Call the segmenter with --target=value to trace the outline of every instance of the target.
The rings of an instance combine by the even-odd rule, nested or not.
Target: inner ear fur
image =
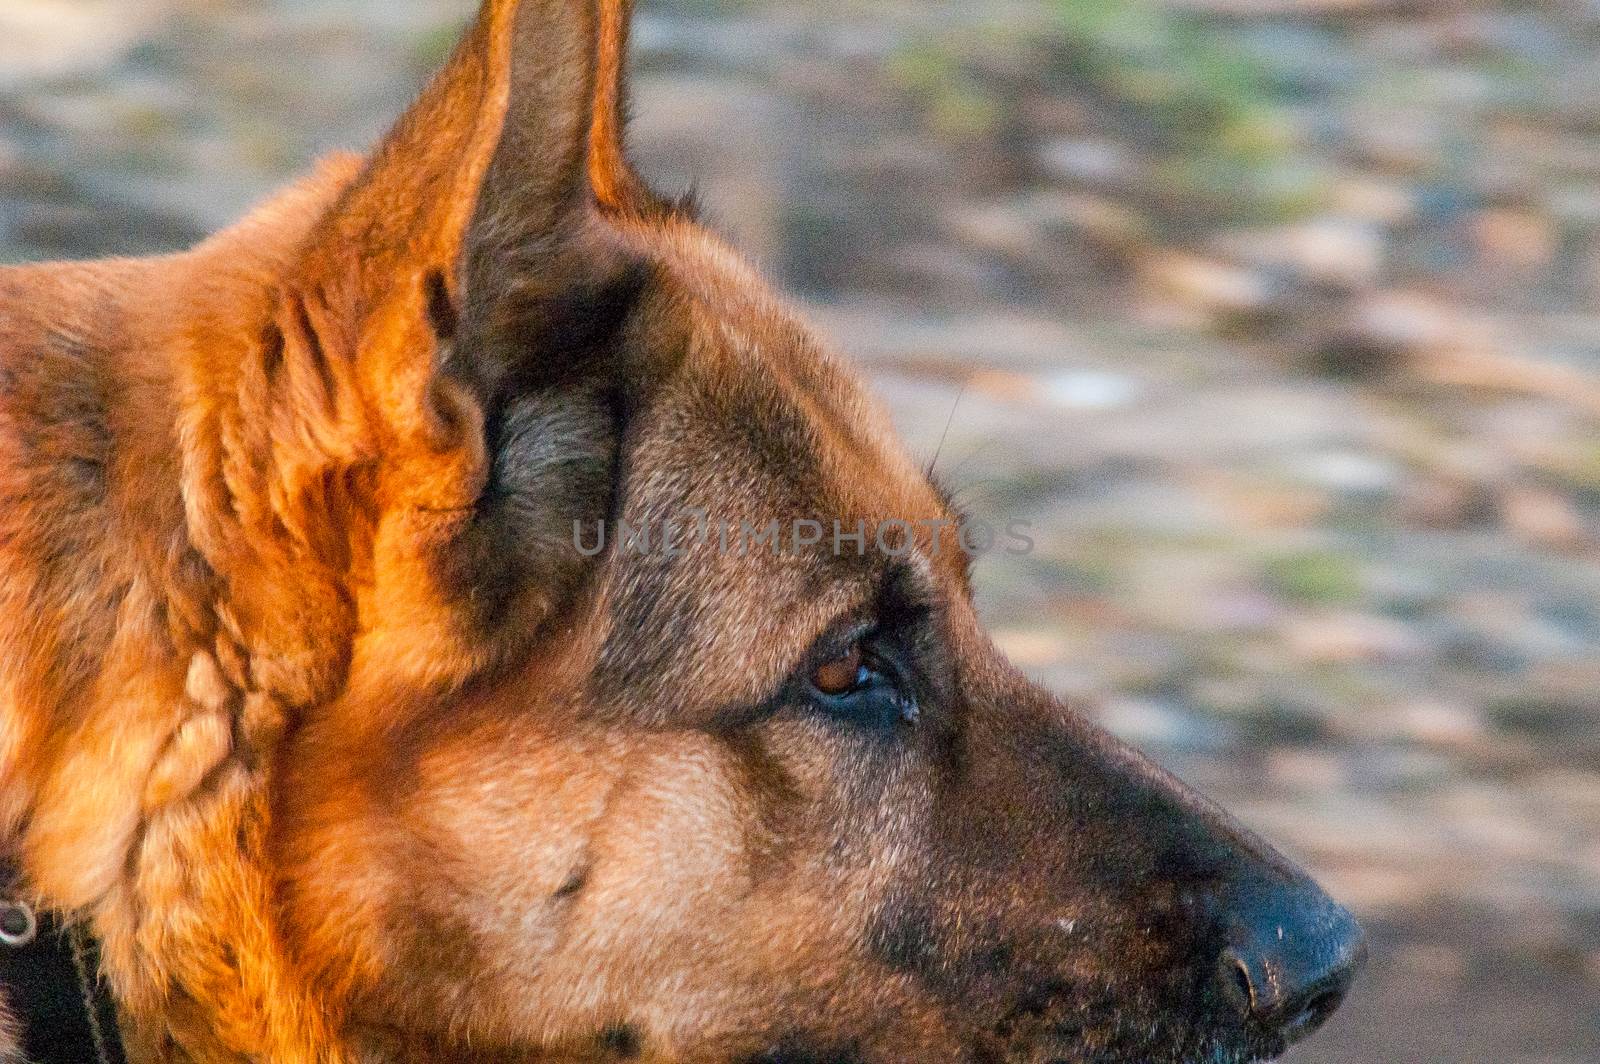
[[[505,649],[482,637],[483,611],[462,612],[464,575],[490,581],[508,510],[486,525],[486,506],[496,503],[496,438],[521,395],[566,388],[598,420],[574,433],[569,465],[585,485],[610,472],[611,452],[594,444],[598,432],[611,430],[615,405],[595,398],[617,373],[612,355],[621,324],[646,283],[646,270],[612,221],[644,191],[622,152],[622,73],[631,3],[610,0],[488,0],[450,61],[307,236],[293,267],[274,289],[269,324],[239,372],[237,425],[228,426],[227,507],[248,528],[232,539],[235,603],[241,627],[255,631],[285,668],[332,678],[348,663],[318,660],[363,634],[395,662],[419,664],[429,680],[459,677]],[[518,631],[528,631],[556,602],[549,590],[529,586]],[[608,500],[553,493],[579,509],[571,518],[598,516]],[[539,566],[519,565],[517,580],[537,585]]]
[[[377,150],[364,173],[320,224],[296,273],[285,286],[279,324],[316,376],[307,375],[303,406],[340,408],[341,400],[365,400],[367,446],[381,462],[379,504],[438,510],[471,506],[480,493],[488,459],[477,446],[488,396],[504,366],[522,357],[506,346],[538,331],[537,311],[606,290],[629,269],[625,254],[599,213],[587,166],[599,53],[600,12],[594,0],[489,0],[445,69]]]
[[[381,729],[385,702],[351,691],[360,661],[385,683],[458,683],[530,634],[579,577],[559,513],[603,512],[617,456],[616,351],[627,347],[647,277],[595,194],[590,165],[601,18],[592,0],[489,0],[444,71],[368,160],[340,159],[210,244],[166,264],[186,300],[172,305],[181,492],[138,516],[154,530],[116,593],[71,598],[74,642],[95,647],[95,666],[71,698],[46,685],[32,695],[70,708],[29,784],[24,862],[39,895],[94,919],[135,1059],[346,1063],[358,1057],[346,1047],[344,1000],[365,959],[343,938],[317,956],[279,926],[282,860],[272,836],[285,738],[323,710],[358,741],[363,708]],[[18,710],[37,738],[56,712],[28,704]],[[96,607],[116,618],[97,636]],[[0,809],[8,833],[23,818]]]
[[[601,0],[599,16],[600,31],[594,113],[590,139],[590,180],[598,202],[607,210],[636,215],[648,215],[670,210],[670,206],[656,197],[638,175],[628,159],[625,140],[629,103],[627,69],[634,0]]]

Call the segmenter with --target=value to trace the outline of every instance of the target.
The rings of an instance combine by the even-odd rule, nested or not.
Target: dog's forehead
[[[686,338],[683,357],[655,389],[630,429],[607,584],[610,629],[601,673],[623,688],[702,691],[709,704],[734,703],[760,693],[834,618],[866,601],[897,554],[880,551],[875,534],[889,521],[922,526],[951,518],[938,494],[895,437],[887,415],[860,380],[739,258],[713,241],[685,237],[665,262],[666,283],[675,287],[676,334]],[[940,579],[938,558],[922,566],[930,583]]]
[[[903,510],[940,506],[923,470],[909,459],[894,430],[887,409],[871,393],[856,370],[819,335],[743,256],[697,223],[676,220],[658,231],[651,250],[667,286],[673,291],[679,330],[686,340],[679,383],[689,383],[705,398],[745,416],[750,435],[764,437],[763,445],[788,445],[795,460],[835,457],[832,484],[837,489],[848,488],[851,474],[869,473],[873,498]]]
[[[657,353],[645,351],[646,375],[658,382],[649,402],[659,420],[681,420],[685,429],[709,428],[727,445],[740,440],[749,457],[765,457],[760,470],[776,482],[759,485],[765,493],[788,482],[812,493],[825,489],[838,496],[829,509],[920,511],[943,509],[925,474],[904,452],[886,409],[865,386],[859,374],[833,350],[736,250],[694,220],[675,217],[633,231],[653,265],[657,285],[643,345],[651,347],[653,335],[674,337],[665,373]],[[670,438],[653,440],[651,446],[681,455],[695,469],[705,464],[705,451],[676,447]]]

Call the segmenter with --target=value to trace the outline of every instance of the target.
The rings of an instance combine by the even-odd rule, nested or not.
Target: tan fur
[[[963,551],[937,548],[923,525],[955,516],[895,440],[885,412],[730,247],[647,189],[628,165],[622,139],[628,0],[490,0],[444,71],[369,158],[338,157],[225,233],[170,258],[0,269],[0,851],[20,853],[27,887],[54,909],[92,921],[136,1064],[376,1064],[396,1061],[950,1059],[1032,1060],[1050,1044],[1033,984],[1076,987],[1135,1004],[1187,971],[1156,915],[1124,911],[1146,890],[1177,895],[1131,851],[1127,890],[1079,884],[1075,869],[1161,832],[1114,826],[1121,792],[1159,792],[1159,805],[1261,862],[1264,850],[1013,674],[978,630]],[[942,716],[886,734],[797,708],[786,682],[841,620],[882,618],[889,585],[910,599]],[[780,553],[581,557],[573,526],[692,510],[738,520],[918,521],[911,558],[897,565]],[[1162,1027],[1145,1014],[1126,1022],[1095,997],[1092,1022],[1061,1012],[1084,1045]],[[1072,913],[1107,937],[1082,958],[1056,940]],[[1009,962],[983,960],[982,935],[1006,939]],[[952,972],[1003,995],[958,991]],[[975,809],[986,831],[970,838],[962,815]]]

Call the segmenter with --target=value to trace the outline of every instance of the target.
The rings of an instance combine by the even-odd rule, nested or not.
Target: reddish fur
[[[450,541],[485,477],[476,411],[428,379],[436,356],[423,305],[428,271],[448,277],[505,119],[513,0],[492,0],[448,68],[368,161],[339,157],[238,225],[185,254],[152,260],[30,267],[0,272],[0,345],[17,380],[0,412],[0,557],[1,647],[9,685],[0,755],[0,830],[21,843],[30,884],[56,907],[90,913],[105,941],[108,972],[127,1012],[135,1055],[159,1060],[341,1060],[350,998],[389,976],[396,959],[373,951],[400,885],[307,882],[285,869],[323,865],[318,831],[366,822],[379,839],[389,828],[363,795],[390,763],[373,757],[414,689],[457,685],[520,649],[468,632],[427,576],[432,554]],[[588,181],[622,243],[652,246],[692,300],[656,316],[661,335],[728,327],[700,320],[701,306],[734,313],[741,343],[777,354],[801,336],[731,252],[651,199],[626,165],[620,139],[627,3],[602,7]],[[280,738],[301,712],[338,695],[336,733],[296,748],[288,787],[329,797],[297,820],[295,850],[267,853]],[[820,420],[841,450],[836,475],[852,513],[883,508],[884,460],[910,485],[921,484],[880,435],[864,454]],[[851,378],[807,357],[768,367],[801,407],[845,403],[855,428],[883,423],[874,409],[864,420]],[[291,900],[332,890],[347,900],[338,923],[298,921],[285,932],[273,897],[281,888]],[[106,498],[92,500],[60,483],[73,462],[105,463]],[[734,379],[751,367],[711,346],[707,371]],[[938,509],[922,484],[897,512]],[[439,402],[456,412],[440,437]]]
[[[49,907],[93,922],[136,1063],[367,1064],[454,1060],[735,1059],[1036,1060],[1068,1029],[1083,1054],[1134,1035],[1147,1041],[1100,1060],[1166,1062],[1209,1035],[1154,992],[1193,986],[1178,875],[1215,878],[1215,850],[1287,878],[1271,852],[1016,676],[979,631],[960,552],[931,549],[927,523],[951,516],[851,371],[825,351],[733,251],[639,182],[621,143],[628,0],[490,0],[445,70],[369,158],[338,157],[228,231],[180,256],[0,271],[0,853],[20,853],[27,888]],[[880,608],[891,576],[920,595],[929,681],[942,683],[943,717],[885,736],[770,706],[826,632]],[[921,522],[917,554],[904,566],[715,552],[684,561],[576,558],[570,519],[686,511],[695,505],[737,518]],[[1092,950],[1067,949],[1061,928],[1081,922],[1101,936]]]
[[[275,748],[295,709],[324,699],[346,681],[364,588],[382,582],[392,597],[416,581],[376,570],[408,564],[404,538],[391,559],[373,539],[378,510],[469,506],[482,456],[441,445],[414,399],[429,392],[413,369],[430,364],[432,343],[419,332],[420,267],[452,258],[505,109],[511,0],[493,0],[455,61],[371,162],[341,156],[228,231],[187,253],[159,259],[13,268],[0,271],[0,342],[6,386],[0,409],[0,652],[6,687],[0,706],[0,843],[22,850],[28,884],[54,907],[91,914],[105,942],[107,971],[128,1014],[136,1058],[287,1061],[344,1059],[335,1034],[337,1003],[304,987],[285,963],[264,853]],[[479,651],[443,645],[425,670],[460,676],[478,666]],[[392,288],[401,293],[363,322],[329,301]],[[306,317],[327,337],[362,343],[315,357],[307,350]],[[410,139],[424,134],[439,171],[420,173]],[[232,722],[220,746],[207,714]]]

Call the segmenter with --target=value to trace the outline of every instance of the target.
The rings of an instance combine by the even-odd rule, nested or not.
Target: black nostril
[[[1341,1005],[1353,973],[1340,968],[1312,984],[1284,995],[1274,989],[1282,977],[1267,964],[1254,976],[1249,963],[1231,948],[1224,951],[1219,966],[1219,979],[1230,984],[1223,995],[1241,1017],[1268,1020],[1280,1017],[1286,1030],[1317,1027]],[[1258,988],[1258,980],[1267,985]]]
[[[1362,933],[1351,915],[1313,888],[1268,896],[1263,904],[1235,913],[1237,921],[1218,960],[1214,985],[1226,1008],[1256,1034],[1289,1045],[1319,1028],[1339,1008],[1366,956]]]
[[[1244,962],[1235,957],[1233,961],[1234,973],[1245,1002],[1249,1005],[1253,1005],[1255,994],[1254,988],[1251,982],[1248,969]]]
[[[1218,981],[1221,986],[1224,997],[1241,1017],[1249,1017],[1254,1007],[1256,994],[1247,962],[1229,947],[1223,951],[1218,964]]]
[[[1344,998],[1347,989],[1331,989],[1321,993],[1315,997],[1294,1017],[1290,1021],[1288,1026],[1291,1031],[1304,1031],[1308,1033],[1319,1027],[1338,1009]]]

